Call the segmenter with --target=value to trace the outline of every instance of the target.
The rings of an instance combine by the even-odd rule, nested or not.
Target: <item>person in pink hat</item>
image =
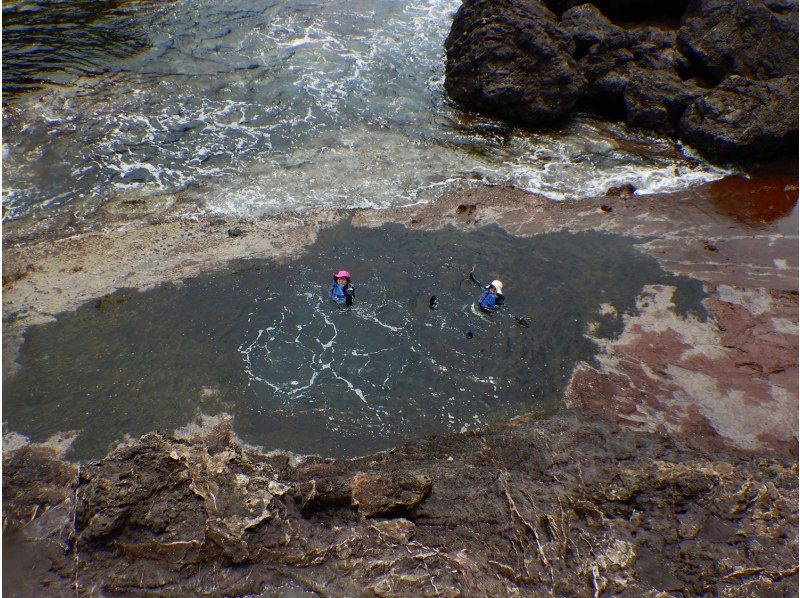
[[[344,269],[334,274],[332,284],[329,292],[331,299],[341,306],[352,306],[355,295],[355,289],[351,282],[351,276],[349,272]]]

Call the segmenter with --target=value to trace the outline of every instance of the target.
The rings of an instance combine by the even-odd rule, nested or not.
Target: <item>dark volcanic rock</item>
[[[771,79],[798,73],[798,0],[693,0],[687,10],[678,33],[678,48],[690,61],[695,71],[718,82],[731,75],[739,75],[758,80]]]
[[[571,37],[557,26],[554,15],[536,0],[466,0],[459,9],[445,44],[447,55],[445,89],[450,97],[469,108],[496,115],[527,126],[548,126],[556,123],[570,114],[583,91],[585,82],[572,56],[574,47]]]
[[[619,38],[625,36],[625,30],[615,25],[604,16],[597,7],[590,4],[584,4],[570,9],[563,14],[560,23],[561,27],[571,35],[576,46],[576,59],[585,56],[589,49],[597,43],[605,42],[612,38]]]
[[[676,75],[676,67],[680,60],[675,48],[674,32],[649,27],[611,36],[591,47],[588,53],[579,62],[587,81],[587,92],[584,104],[594,109],[621,117],[625,115],[625,92],[632,85],[639,85],[650,80],[655,81],[651,86],[659,89],[664,104],[678,104],[685,93]],[[677,94],[668,101],[664,97],[671,92]],[[675,80],[671,86],[665,86],[662,81]]]
[[[590,4],[564,0],[467,0],[458,12],[446,43],[447,65],[445,87],[450,97],[466,106],[530,128],[551,125],[567,117],[575,107],[621,119],[637,127],[668,135],[677,135],[710,157],[725,160],[750,160],[795,151],[796,127],[789,122],[797,115],[797,79],[784,79],[798,74],[798,0],[682,0],[645,3],[622,0],[596,0]],[[683,15],[678,31],[669,20]],[[756,116],[746,122],[738,116],[752,113]],[[553,12],[562,16],[558,24]]]
[[[794,75],[765,81],[754,81],[745,77],[731,76],[715,89],[696,99],[684,115],[680,123],[681,136],[689,143],[708,155],[721,160],[758,159],[797,151],[798,137],[798,77]]]
[[[630,197],[634,195],[636,189],[633,185],[628,183],[621,186],[610,187],[606,192],[604,196],[613,197]]]
[[[681,18],[690,0],[657,0],[646,2],[639,0],[595,0],[590,3],[597,7],[605,14],[612,18],[629,21],[661,20],[667,18]],[[559,15],[576,6],[585,5],[586,0],[545,0],[544,3],[555,13]]]
[[[346,461],[311,458],[300,461],[243,449],[223,430],[187,441],[153,433],[82,469],[79,477],[66,465],[19,457],[22,453],[4,453],[4,513],[6,524],[36,549],[41,545],[39,520],[60,517],[68,542],[44,552],[40,595],[284,595],[303,590],[326,595],[363,595],[367,588],[379,596],[650,595],[673,590],[688,595],[790,595],[797,587],[797,464],[777,458],[740,459],[691,451],[660,435],[629,432],[580,412],[542,420],[522,418],[481,434],[463,434],[412,443],[389,452]],[[39,494],[15,489],[39,486],[60,502],[43,514],[35,509]],[[308,511],[313,495],[330,494]],[[404,517],[380,521],[364,515],[395,517],[400,510]],[[4,555],[4,574],[15,560]],[[355,497],[360,513],[349,504]]]
[[[630,78],[623,94],[626,120],[631,125],[665,134],[674,134],[677,130],[679,121],[689,104],[705,91],[690,82],[684,81],[673,72],[667,69],[648,72],[636,72]]]

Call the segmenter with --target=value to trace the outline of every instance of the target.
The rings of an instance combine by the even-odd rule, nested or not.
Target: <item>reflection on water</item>
[[[246,440],[267,447],[348,457],[384,449],[423,435],[474,428],[521,413],[553,409],[577,361],[591,359],[593,347],[583,334],[592,322],[604,336],[619,332],[621,316],[602,316],[600,304],[612,304],[620,314],[633,310],[637,294],[645,284],[664,283],[677,285],[676,305],[700,312],[701,283],[665,274],[653,259],[637,253],[627,238],[591,233],[554,233],[530,239],[513,238],[493,227],[466,233],[450,230],[423,233],[396,226],[365,230],[342,225],[323,232],[318,241],[292,263],[247,261],[225,270],[143,292],[124,291],[88,304],[50,324],[29,328],[20,356],[21,371],[4,381],[4,415],[8,428],[40,440],[60,430],[80,429],[71,457],[82,458],[102,455],[110,442],[156,429],[169,430],[184,424],[200,413],[233,413],[236,431]],[[482,319],[469,309],[478,291],[465,280],[473,265],[480,279],[502,278],[511,312],[532,318],[531,328],[519,327],[506,314]],[[359,294],[353,310],[339,310],[326,299],[332,272],[344,267],[351,271]],[[435,293],[440,309],[432,311],[427,302]]]
[[[323,207],[387,206],[436,199],[452,185],[479,179],[493,183],[509,183],[559,199],[602,194],[608,187],[631,183],[643,193],[678,189],[721,176],[722,172],[680,153],[672,143],[627,132],[623,126],[580,119],[564,132],[529,134],[485,118],[468,119],[446,100],[443,90],[444,62],[443,44],[459,0],[325,2],[321,0],[179,0],[169,3],[54,1],[36,4],[13,2],[5,5],[4,85],[23,87],[38,77],[61,85],[41,94],[17,96],[4,110],[4,205],[10,218],[64,212],[80,220],[113,194],[140,197],[178,193],[189,209],[249,217],[267,212]],[[75,9],[75,23],[64,14]],[[95,75],[75,81],[74,74]]]

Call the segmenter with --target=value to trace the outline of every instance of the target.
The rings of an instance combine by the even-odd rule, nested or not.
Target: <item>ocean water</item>
[[[668,141],[634,133],[621,126],[579,117],[562,132],[532,133],[461,111],[444,96],[444,43],[459,0],[343,0],[178,0],[171,2],[134,2],[83,0],[25,0],[3,4],[3,73],[4,95],[3,196],[4,218],[45,217],[66,212],[83,219],[110,198],[165,196],[190,214],[207,213],[252,217],[267,213],[331,207],[378,207],[432,201],[455,186],[484,182],[515,185],[560,200],[603,194],[609,187],[631,183],[642,193],[683,189],[725,174]]]

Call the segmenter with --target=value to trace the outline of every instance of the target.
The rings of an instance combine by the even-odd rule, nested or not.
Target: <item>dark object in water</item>
[[[465,337],[469,339],[473,338],[474,335],[473,334],[471,331],[467,331],[465,335]]]
[[[228,236],[232,238],[235,238],[243,235],[245,231],[238,227],[234,227],[234,228],[228,230]]]
[[[531,326],[531,320],[528,316],[523,316],[519,317],[512,314],[507,314],[509,315],[515,320],[518,325],[519,323],[519,325],[527,328]]]
[[[352,306],[353,304],[355,292],[354,287],[349,282],[344,289],[345,299],[345,304],[348,306]]]
[[[430,309],[437,309],[438,307],[438,301],[437,297],[434,295],[430,297],[429,304]]]
[[[620,197],[628,197],[633,195],[636,191],[636,187],[629,183],[619,186],[611,187],[606,191],[605,195],[609,197],[615,196]]]
[[[613,211],[613,208],[610,206],[606,204],[604,204],[600,206],[600,209],[604,212],[609,213]]]
[[[704,245],[704,249],[705,249],[709,251],[715,252],[719,251],[717,246],[705,240]]]

